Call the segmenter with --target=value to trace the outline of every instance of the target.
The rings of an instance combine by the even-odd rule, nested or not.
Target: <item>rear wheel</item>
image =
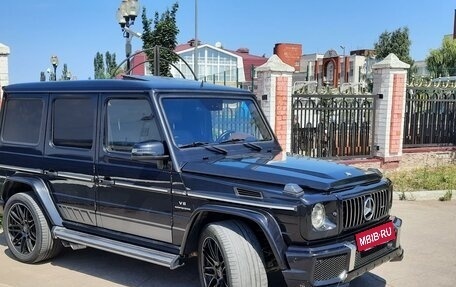
[[[26,263],[34,263],[48,259],[56,255],[62,247],[60,241],[52,238],[50,227],[41,209],[33,196],[29,193],[17,193],[8,200],[5,206],[4,218],[3,223],[3,227],[8,247],[17,260]]]
[[[200,238],[199,245],[199,268],[201,284],[204,287],[264,287],[268,286],[268,282],[262,256],[260,245],[254,234],[248,226],[241,222],[237,221],[224,221],[210,224],[205,228]]]

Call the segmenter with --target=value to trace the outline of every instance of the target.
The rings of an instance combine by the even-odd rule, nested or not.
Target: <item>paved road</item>
[[[0,287],[26,287],[33,286],[60,287],[99,286],[108,287],[120,286],[133,287],[160,287],[164,286],[185,287],[199,287],[196,263],[194,261],[178,270],[172,271],[168,269],[128,258],[92,249],[87,249],[76,251],[68,251],[51,261],[40,264],[32,265],[23,264],[11,259],[11,254],[6,248],[3,234],[0,230]],[[395,206],[393,212],[404,220],[404,227],[402,235],[402,242],[406,251],[404,260],[400,262],[392,262],[381,266],[370,273],[366,274],[352,282],[351,287],[413,287],[417,286],[448,287],[456,285],[456,201],[448,202],[426,201],[411,201],[407,202],[395,201]],[[279,287],[283,285],[273,278],[270,286]]]

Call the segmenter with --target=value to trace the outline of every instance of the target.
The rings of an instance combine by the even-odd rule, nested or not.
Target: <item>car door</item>
[[[48,115],[44,159],[42,167],[51,185],[51,191],[60,213],[64,220],[68,222],[96,226],[95,209],[95,196],[94,171],[96,144],[96,130],[98,97],[97,93],[56,93],[50,95],[50,111]]]
[[[160,161],[140,162],[131,160],[131,150],[134,143],[153,140],[162,141],[162,135],[157,124],[157,119],[147,94],[130,95],[114,95],[106,94],[101,97],[102,114],[101,121],[100,147],[96,164],[96,175],[98,183],[97,194],[97,218],[98,226],[106,229],[166,242],[172,242],[171,231],[171,177],[169,169]]]

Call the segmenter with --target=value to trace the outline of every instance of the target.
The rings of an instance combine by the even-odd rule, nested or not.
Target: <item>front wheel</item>
[[[268,286],[268,282],[260,246],[256,237],[248,226],[241,222],[232,220],[220,222],[212,223],[206,226],[200,238],[199,245],[199,269],[201,284],[204,287],[264,287]]]
[[[56,255],[61,248],[61,242],[52,238],[50,227],[41,209],[34,198],[30,193],[16,193],[6,202],[4,216],[3,227],[8,247],[11,252],[18,261],[29,263],[33,263],[48,259]]]

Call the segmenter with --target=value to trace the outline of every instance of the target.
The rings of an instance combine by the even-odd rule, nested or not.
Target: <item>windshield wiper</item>
[[[208,144],[208,142],[203,142],[197,141],[195,142],[194,142],[186,144],[180,145],[179,148],[186,148],[195,147],[204,146]]]
[[[235,143],[243,141],[245,141],[245,139],[237,138],[233,138],[231,139],[226,140],[219,142],[218,143],[218,144],[231,143]]]
[[[222,154],[226,155],[228,153],[225,149],[211,145],[210,146],[208,142],[204,142],[196,141],[198,142],[194,142],[187,144],[186,144],[179,146],[179,148],[183,148],[198,147],[203,146],[208,150]]]
[[[207,149],[211,151],[218,152],[216,153],[224,154],[224,155],[228,154],[228,151],[222,148],[211,145],[205,145],[207,146],[203,146]]]
[[[262,149],[262,147],[256,144],[248,142],[244,143],[243,144],[243,145],[252,149],[256,151],[261,151]]]
[[[261,151],[262,149],[262,147],[253,143],[249,142],[244,142],[243,145],[256,151]],[[230,139],[223,141],[222,141],[217,144],[233,143],[242,142],[246,141],[246,139],[236,138],[232,138],[234,139]]]

